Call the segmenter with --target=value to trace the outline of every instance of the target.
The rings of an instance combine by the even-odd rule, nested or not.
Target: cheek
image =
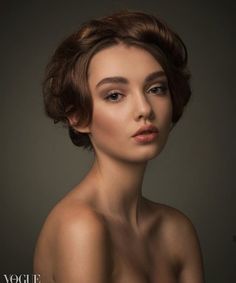
[[[166,108],[166,120],[168,124],[172,122],[173,108],[171,99],[170,99]]]
[[[162,127],[168,127],[172,120],[172,111],[173,111],[172,107],[172,103],[171,99],[169,99],[160,101],[159,102],[156,106],[155,110],[157,118],[157,119]]]
[[[117,136],[118,129],[121,122],[119,117],[111,110],[113,109],[105,109],[102,107],[96,107],[94,109],[92,121],[90,129],[92,139],[95,141],[99,142],[112,140]]]

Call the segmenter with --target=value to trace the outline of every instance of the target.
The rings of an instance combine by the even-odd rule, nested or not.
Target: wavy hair
[[[134,12],[125,10],[113,14],[108,16],[88,21],[82,24],[78,31],[74,33],[64,40],[58,47],[52,57],[47,67],[45,78],[43,82],[43,91],[45,111],[48,116],[53,119],[55,123],[61,122],[68,127],[71,140],[75,145],[90,149],[93,149],[88,134],[78,132],[70,125],[67,117],[73,113],[78,113],[78,123],[85,125],[89,124],[92,118],[93,106],[88,84],[87,72],[91,58],[99,51],[110,46],[121,43],[140,47],[150,52],[162,67],[166,74],[168,81],[173,107],[172,120],[173,126],[178,122],[191,95],[190,78],[190,73],[187,66],[188,56],[186,46],[178,35],[162,20],[153,15],[138,11]]]

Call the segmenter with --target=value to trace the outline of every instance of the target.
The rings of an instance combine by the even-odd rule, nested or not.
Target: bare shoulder
[[[161,222],[161,226],[164,230],[165,229],[179,230],[180,227],[186,230],[187,229],[192,233],[196,233],[196,231],[192,222],[189,217],[179,210],[175,208],[165,204],[154,202],[145,198],[146,205],[149,207],[149,211],[153,214],[155,218],[158,218]]]
[[[174,265],[178,271],[179,282],[183,283],[187,282],[192,283],[200,283],[204,282],[204,275],[202,254],[199,240],[197,232],[192,222],[189,217],[179,210],[173,207],[163,204],[157,203],[147,200],[147,202],[159,222],[158,239],[161,239],[162,245],[166,247],[166,251],[170,256],[171,261]]]
[[[84,203],[73,200],[65,200],[56,205],[47,218],[43,226],[36,246],[34,260],[34,271],[41,274],[42,279],[45,279],[44,282],[79,282],[94,282],[95,278],[99,282],[107,282],[108,278],[109,260],[109,235],[106,223],[103,217],[88,205]]]

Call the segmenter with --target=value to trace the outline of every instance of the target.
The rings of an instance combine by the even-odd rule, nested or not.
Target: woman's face
[[[161,66],[150,53],[141,48],[120,44],[102,50],[95,54],[91,60],[88,71],[88,81],[93,101],[93,114],[91,123],[88,129],[91,141],[97,154],[104,154],[124,161],[135,162],[143,162],[151,159],[157,155],[161,151],[165,144],[171,127],[172,109],[172,104],[168,86],[167,78]],[[156,128],[145,128],[149,132],[144,132],[137,136],[133,136],[142,126],[155,126]]]

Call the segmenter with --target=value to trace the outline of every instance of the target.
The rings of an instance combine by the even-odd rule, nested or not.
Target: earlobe
[[[90,130],[89,126],[84,126],[76,125],[78,126],[73,126],[73,128],[77,131],[81,133],[85,133],[89,134],[90,132]]]
[[[75,113],[68,115],[67,118],[69,126],[70,126],[75,130],[78,132],[83,133],[90,133],[90,127],[88,125],[84,125],[84,126],[79,123],[79,118],[77,113]]]

